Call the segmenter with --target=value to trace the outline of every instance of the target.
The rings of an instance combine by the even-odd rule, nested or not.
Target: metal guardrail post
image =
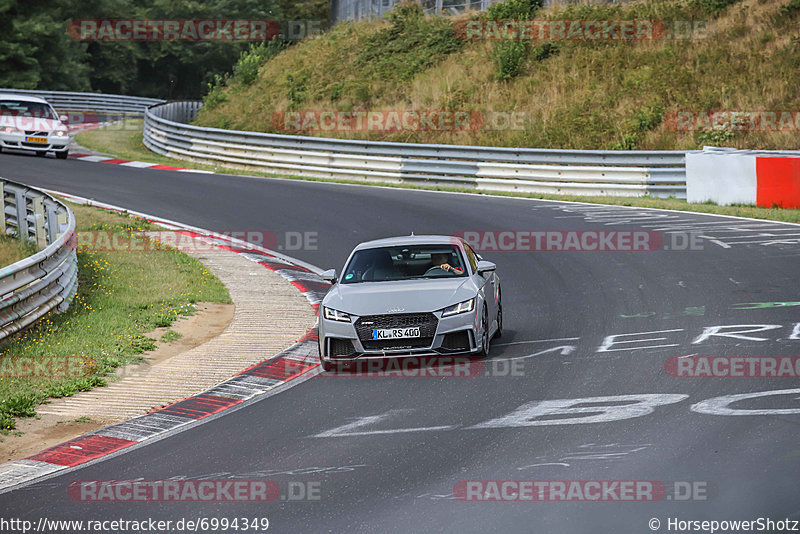
[[[33,202],[34,230],[35,240],[38,248],[43,250],[47,245],[47,236],[45,230],[45,222],[44,201],[43,197],[34,197]]]
[[[16,207],[16,216],[17,238],[23,241],[28,240],[29,236],[27,218],[27,200],[23,190],[19,189],[14,191]]]

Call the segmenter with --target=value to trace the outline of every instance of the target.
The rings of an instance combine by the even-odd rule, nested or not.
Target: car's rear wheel
[[[55,153],[57,158],[62,159],[67,159],[69,152],[68,150],[63,150],[65,151],[57,152]]]

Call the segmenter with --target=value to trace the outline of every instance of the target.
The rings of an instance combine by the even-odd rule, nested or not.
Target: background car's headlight
[[[450,306],[446,308],[442,311],[442,317],[445,317],[458,314],[469,312],[474,309],[474,305],[475,299],[473,298],[454,305]]]
[[[349,314],[327,307],[323,307],[324,313],[324,318],[329,320],[347,322],[352,322]]]

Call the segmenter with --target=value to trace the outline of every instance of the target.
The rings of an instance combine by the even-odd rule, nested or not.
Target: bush
[[[296,77],[292,74],[287,74],[286,79],[287,88],[286,93],[286,97],[288,101],[288,105],[289,109],[296,109],[306,101],[308,95],[306,88],[306,84],[308,80],[308,73],[301,71]]]
[[[504,2],[496,4],[489,7],[487,11],[487,18],[491,20],[516,19],[524,19],[533,17],[536,12],[542,5],[542,0],[507,0]]]
[[[267,43],[260,43],[257,45],[251,45],[247,51],[242,52],[237,62],[233,68],[233,74],[231,81],[246,86],[251,85],[257,78],[259,69],[270,59],[282,51],[287,46],[284,41],[273,40]]]
[[[224,91],[227,80],[227,78],[219,75],[215,75],[214,82],[208,84],[208,92],[203,99],[204,108],[209,109],[215,109],[218,105],[227,101],[227,96]]]
[[[791,0],[789,3],[781,7],[779,11],[781,15],[791,17],[797,14],[800,10],[800,0]]]
[[[365,74],[385,80],[409,81],[419,72],[428,68],[443,60],[447,55],[460,51],[465,43],[456,36],[451,24],[446,17],[425,17],[421,7],[415,3],[403,3],[398,5],[388,15],[390,26],[363,38],[359,47],[358,66],[364,70]]]
[[[520,41],[496,42],[494,48],[494,59],[497,70],[497,80],[504,81],[516,77],[520,72],[529,49],[529,43]]]
[[[715,15],[720,13],[725,10],[729,6],[740,1],[738,0],[692,0],[693,6],[699,9],[703,12],[710,15]]]
[[[558,44],[550,42],[545,42],[534,49],[532,53],[532,58],[536,61],[543,61],[550,57],[558,54],[559,50]]]

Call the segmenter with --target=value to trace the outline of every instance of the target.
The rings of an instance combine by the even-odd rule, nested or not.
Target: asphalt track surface
[[[798,388],[797,378],[675,378],[665,373],[665,361],[671,356],[798,356],[800,348],[800,306],[747,308],[740,303],[800,301],[800,244],[741,239],[728,248],[704,239],[702,250],[638,252],[485,252],[483,257],[498,263],[503,289],[506,333],[494,343],[486,375],[475,378],[343,378],[318,376],[275,395],[188,430],[128,452],[0,496],[0,516],[30,519],[171,519],[209,517],[269,517],[271,532],[650,532],[648,520],[658,517],[665,532],[668,520],[800,519],[800,464],[798,392],[740,401],[729,408],[765,410],[756,416],[697,413],[690,406],[719,396]],[[643,228],[648,218],[617,224],[622,208],[611,210],[611,219],[586,220],[589,207],[529,200],[233,176],[190,174],[2,153],[0,171],[2,177],[86,197],[217,231],[317,232],[317,248],[285,252],[322,268],[341,267],[352,247],[363,240],[412,232],[446,234],[467,230],[606,230]],[[286,486],[291,482],[319,483],[319,500],[258,503],[82,503],[69,500],[65,487],[75,480],[244,479],[262,476]],[[668,495],[658,502],[465,502],[453,497],[454,484],[466,480],[652,480],[664,482]],[[506,419],[491,427],[470,428],[510,413],[533,401],[637,394],[686,395],[635,417],[590,423],[565,421],[563,414],[536,419],[557,424],[521,426]],[[738,222],[701,215],[680,215],[684,225],[719,229],[718,235],[740,236],[720,225]],[[706,327],[727,326],[722,332],[742,331],[731,325],[774,325],[739,337],[712,336],[698,341]],[[685,501],[673,490],[675,481],[697,483],[706,490]],[[527,356],[513,377],[505,374],[502,359]],[[611,340],[614,351],[600,351],[608,335],[661,331]]]

